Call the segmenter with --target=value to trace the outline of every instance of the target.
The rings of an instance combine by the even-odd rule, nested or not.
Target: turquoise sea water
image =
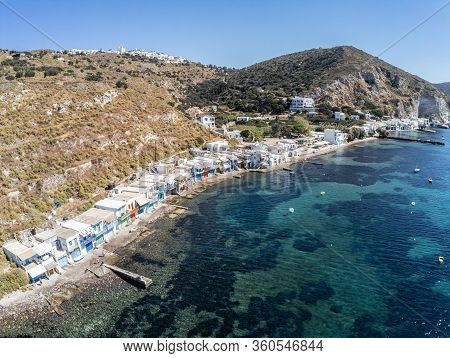
[[[159,222],[156,232],[133,247],[133,253],[125,255],[121,266],[152,277],[156,284],[143,292],[114,277],[106,284],[62,304],[67,313],[64,317],[40,317],[7,330],[0,329],[2,335],[46,336],[143,337],[301,337],[447,337],[450,331],[450,204],[450,147],[386,140],[346,149],[315,159],[325,165],[294,164],[295,172],[250,173],[241,179],[232,179],[210,188],[203,194],[182,204],[190,207],[189,214],[178,219],[165,218]],[[437,262],[440,254],[449,258],[442,266]],[[434,136],[444,135],[450,143],[450,131],[444,131]],[[421,168],[420,173],[413,173],[416,166]]]

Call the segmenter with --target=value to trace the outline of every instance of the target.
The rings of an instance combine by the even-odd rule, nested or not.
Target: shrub
[[[62,70],[63,69],[59,67],[55,67],[51,66],[49,67],[45,66],[40,69],[44,72],[44,77],[51,76],[55,76],[59,74]]]
[[[378,108],[374,109],[370,112],[374,115],[381,118],[382,116],[383,118],[384,112],[382,109]]]
[[[124,81],[119,80],[119,81],[116,82],[115,86],[118,88],[122,88],[126,89],[128,88],[128,84]]]
[[[199,136],[195,138],[195,142],[197,146],[201,146],[200,147],[204,145],[205,141],[202,137]]]
[[[389,132],[384,128],[378,128],[376,131],[379,135],[380,138],[387,138],[389,136]]]
[[[99,72],[95,73],[97,74],[89,73],[85,76],[85,79],[88,81],[100,81],[102,78],[102,74]]]
[[[28,284],[29,280],[27,275],[25,271],[19,268],[13,268],[8,271],[0,274],[0,297],[1,297],[8,293],[15,291]]]

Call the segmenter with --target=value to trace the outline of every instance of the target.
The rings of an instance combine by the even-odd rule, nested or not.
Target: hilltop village
[[[232,176],[239,178],[241,173],[251,170],[262,171],[285,167],[291,163],[316,155],[333,151],[351,140],[369,138],[387,131],[405,131],[418,130],[431,131],[429,119],[399,119],[383,118],[375,120],[369,112],[359,113],[366,119],[363,124],[351,127],[347,134],[339,129],[327,128],[322,132],[311,132],[307,135],[293,136],[289,138],[266,138],[261,141],[244,141],[241,130],[233,129],[234,125],[245,124],[254,119],[247,116],[239,116],[232,125],[228,124],[218,128],[213,114],[199,111],[193,115],[192,120],[199,125],[203,126],[222,139],[209,142],[202,148],[191,149],[189,158],[174,156],[169,159],[149,164],[131,175],[127,181],[116,185],[112,182],[107,188],[105,198],[94,203],[93,207],[84,212],[59,218],[50,217],[46,228],[33,228],[23,231],[4,243],[3,250],[7,258],[25,271],[31,284],[35,285],[49,279],[55,274],[62,274],[67,267],[83,259],[104,243],[114,239],[119,232],[128,230],[128,226],[138,219],[157,210],[161,203],[171,196],[184,196],[201,183],[213,177]],[[291,115],[315,116],[314,99],[306,97],[292,97],[290,108]],[[342,112],[335,112],[335,120],[346,121],[346,115]],[[356,130],[359,135],[351,139],[348,134]],[[354,114],[351,120],[360,120],[359,114]]]

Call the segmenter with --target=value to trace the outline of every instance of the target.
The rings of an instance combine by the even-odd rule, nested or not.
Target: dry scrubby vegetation
[[[99,53],[86,56],[44,51],[31,52],[20,55],[14,52],[0,51],[0,196],[2,204],[0,208],[0,243],[6,239],[9,233],[41,223],[57,202],[62,204],[59,214],[68,210],[87,207],[110,181],[122,180],[138,167],[155,160],[155,151],[157,160],[201,143],[210,135],[206,130],[190,121],[178,109],[187,84],[202,81],[211,77],[216,70],[192,63],[177,65],[125,55]],[[11,198],[6,195],[19,190],[19,195]],[[75,198],[74,204],[67,203],[69,198]]]
[[[8,262],[2,250],[0,253],[0,297],[1,297],[8,293],[15,291],[24,286],[28,283],[28,279],[27,275],[24,270],[18,268]]]

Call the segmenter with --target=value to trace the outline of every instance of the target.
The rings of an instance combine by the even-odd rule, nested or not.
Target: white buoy
[[[294,211],[294,208],[289,208],[289,212],[294,213],[295,209]]]
[[[411,203],[412,206],[415,206],[416,204],[413,200]]]

